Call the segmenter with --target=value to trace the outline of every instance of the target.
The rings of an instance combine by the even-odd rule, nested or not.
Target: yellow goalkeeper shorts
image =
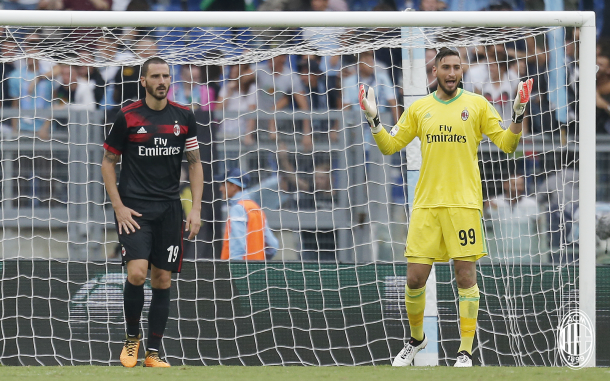
[[[424,209],[414,209],[411,215],[405,253],[408,262],[413,263],[431,264],[435,262],[447,262],[452,259],[474,262],[487,254],[487,249],[481,213],[478,209],[460,208],[428,208]]]

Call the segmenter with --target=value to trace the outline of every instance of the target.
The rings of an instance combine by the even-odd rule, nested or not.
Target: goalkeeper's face
[[[463,75],[461,61],[458,56],[448,56],[441,59],[436,66],[433,67],[433,72],[437,78],[438,86],[446,95],[451,96],[455,95]]]
[[[146,90],[146,92],[158,100],[162,100],[166,98],[169,89],[171,78],[168,65],[164,64],[150,64],[148,68],[148,72],[146,73],[146,77],[142,77],[142,83]]]

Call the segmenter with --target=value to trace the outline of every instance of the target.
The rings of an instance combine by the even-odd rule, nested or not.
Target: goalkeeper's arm
[[[522,130],[522,123],[526,107],[529,100],[533,84],[533,79],[531,78],[524,82],[520,82],[518,86],[517,93],[513,105],[512,122],[509,128],[514,134],[519,134]]]

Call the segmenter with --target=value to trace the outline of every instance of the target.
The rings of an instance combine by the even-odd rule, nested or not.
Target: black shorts
[[[123,233],[119,235],[119,241],[122,246],[122,260],[123,264],[135,259],[145,259],[149,261],[149,269],[151,264],[158,268],[179,273],[181,270],[183,258],[183,249],[182,245],[184,228],[182,206],[180,200],[162,201],[149,201],[126,198],[121,201],[128,207],[141,214],[141,217],[132,216],[141,228],[129,234]],[[115,223],[118,231],[115,214]]]

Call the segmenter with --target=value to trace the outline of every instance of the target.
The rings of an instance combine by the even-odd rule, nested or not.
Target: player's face
[[[142,83],[148,94],[149,94],[158,100],[166,99],[170,84],[171,78],[168,65],[164,64],[149,64],[148,71],[146,77],[143,76]]]
[[[463,75],[461,61],[458,56],[446,56],[440,60],[440,61],[433,69],[433,73],[437,80],[439,89],[443,91],[446,95],[451,97],[454,96],[457,91],[458,87]]]

